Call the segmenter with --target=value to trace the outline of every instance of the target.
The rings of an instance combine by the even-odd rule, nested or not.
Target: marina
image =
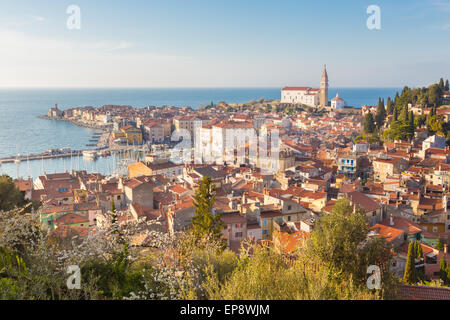
[[[15,178],[19,177],[24,178],[30,177],[34,179],[44,173],[50,173],[63,172],[75,170],[79,171],[84,170],[90,173],[96,172],[106,175],[114,175],[119,173],[126,176],[128,164],[132,163],[144,157],[144,152],[141,148],[125,147],[121,149],[107,150],[105,149],[101,150],[95,149],[83,150],[89,152],[93,151],[96,152],[97,157],[84,156],[83,152],[75,152],[71,154],[61,155],[57,155],[42,157],[31,158],[26,156],[20,157],[19,161],[12,161],[4,162],[0,159],[0,174],[7,174]]]

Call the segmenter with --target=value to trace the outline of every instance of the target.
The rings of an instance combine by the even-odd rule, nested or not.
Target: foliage
[[[440,279],[444,285],[450,286],[450,267],[446,262],[444,256],[442,256],[440,262]]]
[[[444,245],[440,238],[438,238],[435,245],[435,248],[439,250],[439,251],[443,251],[444,249]]]
[[[410,242],[408,247],[407,260],[403,279],[405,283],[409,284],[413,284],[417,283],[417,279],[415,267],[415,252],[414,243]]]
[[[384,99],[379,98],[379,100],[377,110],[375,117],[376,124],[378,128],[381,128],[383,125],[387,114],[384,103]]]
[[[371,112],[369,112],[365,115],[364,122],[364,133],[369,134],[373,133],[375,130],[375,125],[374,118]]]
[[[38,216],[26,213],[22,210],[3,212],[0,217],[0,298],[7,299],[371,299],[390,298],[393,281],[385,266],[389,265],[390,253],[383,240],[379,238],[367,238],[368,229],[364,214],[358,211],[354,212],[346,199],[340,199],[331,214],[320,219],[315,230],[298,251],[288,257],[271,247],[248,242],[243,244],[239,255],[224,249],[222,240],[210,231],[200,238],[193,229],[188,232],[177,232],[171,235],[153,230],[154,221],[131,221],[118,218],[126,212],[116,212],[116,219],[111,212],[107,214],[101,228],[71,247],[63,249],[52,244],[48,232],[40,227]],[[373,264],[381,266],[383,272],[382,291],[369,291],[365,283],[367,266]],[[80,265],[82,278],[81,290],[68,290],[66,286],[66,267],[73,264]],[[147,234],[146,247],[133,247],[128,245],[135,234]],[[212,199],[212,193],[208,193],[207,199]],[[211,186],[202,190],[212,191]]]
[[[14,209],[17,206],[24,205],[25,203],[24,196],[18,188],[16,187],[12,178],[5,174],[0,176],[0,210],[5,210],[5,211]]]
[[[195,214],[192,218],[192,226],[193,232],[199,239],[207,235],[212,235],[216,239],[220,239],[222,236],[223,225],[220,214],[213,214],[212,211],[215,199],[214,190],[214,185],[210,177],[206,176],[202,178],[202,179],[194,198]]]
[[[389,128],[383,134],[383,138],[388,141],[399,140],[411,140],[414,136],[415,129],[426,125],[428,130],[431,134],[438,134],[444,136],[447,134],[447,126],[444,121],[436,116],[436,107],[442,104],[442,92],[445,88],[442,77],[438,84],[434,84],[426,88],[416,88],[412,89],[405,86],[400,95],[397,91],[394,100],[388,97],[386,108],[386,113],[394,115]],[[432,106],[431,111],[428,116],[422,115],[415,117],[413,113],[408,111],[409,104],[425,108]],[[379,99],[379,106],[381,103],[381,99]],[[381,122],[381,114],[380,119]]]
[[[246,255],[240,255],[238,264],[227,281],[221,283],[212,271],[204,284],[208,299],[239,300],[290,300],[297,299],[304,300],[308,299],[312,300],[337,299],[380,299],[379,293],[372,293],[366,287],[356,284],[352,278],[342,277],[325,267],[315,268],[316,264],[300,253],[293,261],[270,247],[254,245],[252,249],[251,259]]]
[[[321,263],[328,266],[332,269],[341,272],[361,281],[365,278],[366,271],[368,266],[374,264],[378,265],[387,263],[389,257],[389,253],[384,244],[379,238],[367,238],[368,230],[366,218],[364,214],[358,210],[354,213],[348,199],[342,198],[337,201],[330,215],[322,217],[318,225],[306,243],[306,251],[309,256],[318,258]],[[347,263],[352,260],[354,263]]]

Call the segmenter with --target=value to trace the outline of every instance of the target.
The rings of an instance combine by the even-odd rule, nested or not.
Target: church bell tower
[[[320,89],[320,106],[328,106],[328,78],[326,69],[326,65],[325,65],[322,73]]]

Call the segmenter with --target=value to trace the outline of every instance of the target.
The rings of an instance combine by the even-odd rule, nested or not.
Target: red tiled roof
[[[422,230],[419,225],[415,223],[404,218],[397,217],[393,217],[394,225],[392,226],[393,228],[402,230],[410,235],[420,232]],[[389,218],[380,222],[380,224],[387,226],[390,226],[390,218]]]
[[[450,288],[440,287],[419,286],[407,285],[399,285],[397,293],[397,299],[402,300],[450,300]]]
[[[287,86],[282,89],[284,91],[305,91],[312,88],[308,87],[291,87]]]
[[[55,224],[60,225],[58,224],[66,225],[82,223],[86,223],[89,224],[89,220],[87,217],[83,217],[77,214],[73,213],[68,213],[56,219]]]
[[[387,241],[385,242],[390,242],[396,239],[401,236],[404,232],[403,230],[399,229],[389,226],[381,224],[375,224],[374,226],[370,228],[370,230],[375,231],[380,237],[385,239]]]

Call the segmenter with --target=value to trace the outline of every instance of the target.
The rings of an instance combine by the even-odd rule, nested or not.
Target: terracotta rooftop
[[[450,300],[450,288],[440,287],[419,286],[407,285],[399,285],[397,293],[397,299],[402,300]]]

